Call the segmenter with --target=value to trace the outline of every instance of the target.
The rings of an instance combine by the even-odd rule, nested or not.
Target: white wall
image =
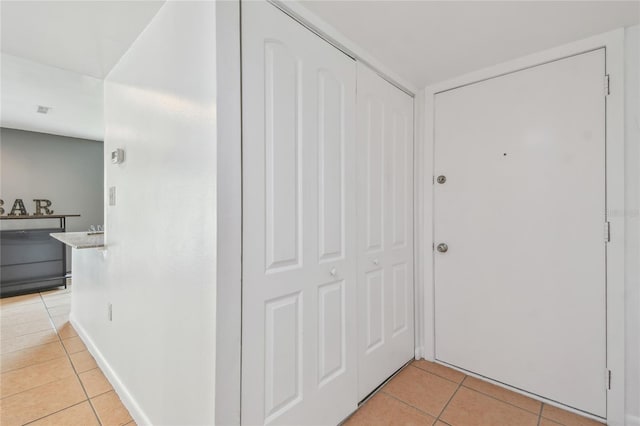
[[[93,273],[75,281],[71,319],[139,424],[170,425],[214,424],[215,414],[216,258],[216,13],[214,2],[167,2],[105,80],[105,150],[125,149],[125,162],[118,166],[105,161],[105,187],[117,187],[117,205],[106,207],[106,252],[73,253]],[[110,302],[113,307],[113,320],[108,322],[107,307]]]
[[[626,404],[627,422],[629,426],[640,425],[640,106],[640,69],[639,65],[640,49],[640,26],[626,28],[625,37],[625,162],[625,198],[626,260],[625,264],[626,334]]]
[[[29,214],[35,213],[34,199],[50,199],[55,214],[81,214],[80,218],[67,218],[67,228],[70,232],[87,230],[89,226],[103,223],[103,142],[59,136],[48,134],[1,128],[0,133],[0,197],[4,202],[5,215],[9,213],[15,199],[22,198]],[[28,220],[2,221],[1,225],[2,229],[13,229],[39,227],[59,227],[59,220]],[[68,256],[69,269],[72,256]]]

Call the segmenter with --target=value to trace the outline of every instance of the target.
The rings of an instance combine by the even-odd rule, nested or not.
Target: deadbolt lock
[[[440,184],[444,184],[446,181],[446,177],[443,175],[441,175],[437,177],[437,182]]]
[[[444,253],[448,251],[448,245],[444,243],[439,243],[436,248],[438,252]]]

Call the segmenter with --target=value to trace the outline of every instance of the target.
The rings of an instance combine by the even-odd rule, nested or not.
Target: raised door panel
[[[409,123],[409,118],[399,110],[395,110],[392,114],[392,142],[390,148],[391,152],[390,163],[391,182],[390,201],[391,218],[392,222],[391,228],[392,234],[391,243],[393,248],[404,248],[407,244],[407,232],[409,221],[412,217],[410,213],[411,205],[408,192],[412,187],[410,182],[412,166],[409,154],[411,146]]]
[[[319,363],[318,386],[321,387],[344,372],[346,368],[346,331],[347,327],[345,321],[345,281],[338,281],[338,282],[326,284],[319,288],[319,319],[318,323],[319,331],[318,358]]]
[[[407,330],[410,319],[408,316],[411,311],[408,305],[410,298],[410,292],[412,291],[408,280],[407,267],[406,263],[392,265],[392,290],[393,296],[392,300],[393,318],[392,338]]]
[[[383,249],[385,231],[384,227],[385,221],[384,195],[385,145],[385,105],[380,99],[374,96],[367,96],[362,101],[364,105],[364,125],[361,129],[361,136],[365,142],[360,155],[363,155],[365,163],[363,167],[365,174],[364,184],[358,190],[364,192],[366,205],[364,211],[365,222],[366,250],[369,254]]]
[[[273,272],[282,268],[300,266],[300,256],[302,233],[301,204],[301,145],[299,124],[302,120],[302,112],[298,107],[302,102],[299,84],[301,77],[300,59],[295,57],[286,46],[279,42],[270,41],[265,44],[265,86],[264,90],[265,102],[265,140],[266,148],[265,159],[266,191],[266,263],[268,271]]]
[[[366,274],[366,293],[360,297],[365,296],[366,311],[366,322],[362,324],[360,332],[366,336],[366,352],[370,353],[383,345],[385,337],[385,314],[384,275],[384,271],[379,269]]]
[[[345,190],[344,181],[345,169],[344,152],[345,148],[344,97],[344,87],[328,70],[321,70],[318,74],[318,111],[319,115],[318,132],[319,208],[319,256],[321,261],[330,261],[344,257],[345,234],[344,225],[345,220],[344,216]]]
[[[355,63],[269,3],[259,1],[243,3],[243,293],[242,418],[244,424],[338,424],[357,407],[355,295],[356,291],[354,126],[355,122]]]
[[[296,293],[265,302],[265,333],[266,337],[265,354],[265,386],[264,390],[265,408],[265,423],[269,423],[271,419],[276,417],[282,412],[299,402],[302,397],[302,342],[302,302],[300,293]]]
[[[358,395],[363,398],[412,358],[414,353],[413,292],[413,100],[365,66],[358,64],[358,217],[362,218],[359,224],[358,283],[359,312],[358,316],[359,374]]]

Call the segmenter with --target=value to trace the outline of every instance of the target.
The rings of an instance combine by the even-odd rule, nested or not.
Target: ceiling
[[[4,1],[0,2],[0,48],[2,55],[0,82],[2,87],[0,126],[87,139],[102,140],[104,131],[103,118],[103,80],[155,15],[165,1]],[[52,108],[47,114],[36,113],[39,105]]]
[[[5,53],[82,74],[98,78],[105,77],[157,12],[164,2],[160,1],[2,1],[0,5],[1,17],[1,51]]]
[[[621,27],[637,24],[640,20],[640,2],[636,1],[401,1],[350,1],[303,1],[302,5],[327,22],[391,70],[419,88],[486,67]]]
[[[613,29],[638,23],[640,15],[639,2],[599,1],[411,1],[395,0],[363,1],[303,0],[302,5],[342,33],[380,63],[418,88],[488,66]],[[140,0],[118,1],[4,1],[0,2],[0,49],[2,53],[1,83],[2,95],[0,126],[99,140],[103,139],[102,81],[163,5],[164,1]],[[52,107],[48,115],[36,113],[38,105]]]
[[[103,80],[1,53],[1,81],[2,87],[0,125],[4,127],[86,139],[103,140]],[[37,112],[39,106],[52,108],[45,114]]]

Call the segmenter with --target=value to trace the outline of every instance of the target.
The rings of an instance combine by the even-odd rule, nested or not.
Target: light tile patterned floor
[[[68,321],[70,306],[70,289],[0,299],[0,374],[0,422],[2,426],[25,425],[79,426],[100,425],[136,425]],[[599,423],[539,402],[440,365],[421,360],[406,367],[343,424],[347,426],[437,425],[468,426],[593,426]]]
[[[402,425],[501,426],[594,426],[600,423],[548,405],[532,399],[435,363],[421,360],[412,362],[401,371],[344,423],[345,426],[398,426]]]
[[[0,424],[4,426],[23,425],[80,426],[101,425],[105,426],[136,425],[68,320],[71,299],[70,288],[0,299]]]

